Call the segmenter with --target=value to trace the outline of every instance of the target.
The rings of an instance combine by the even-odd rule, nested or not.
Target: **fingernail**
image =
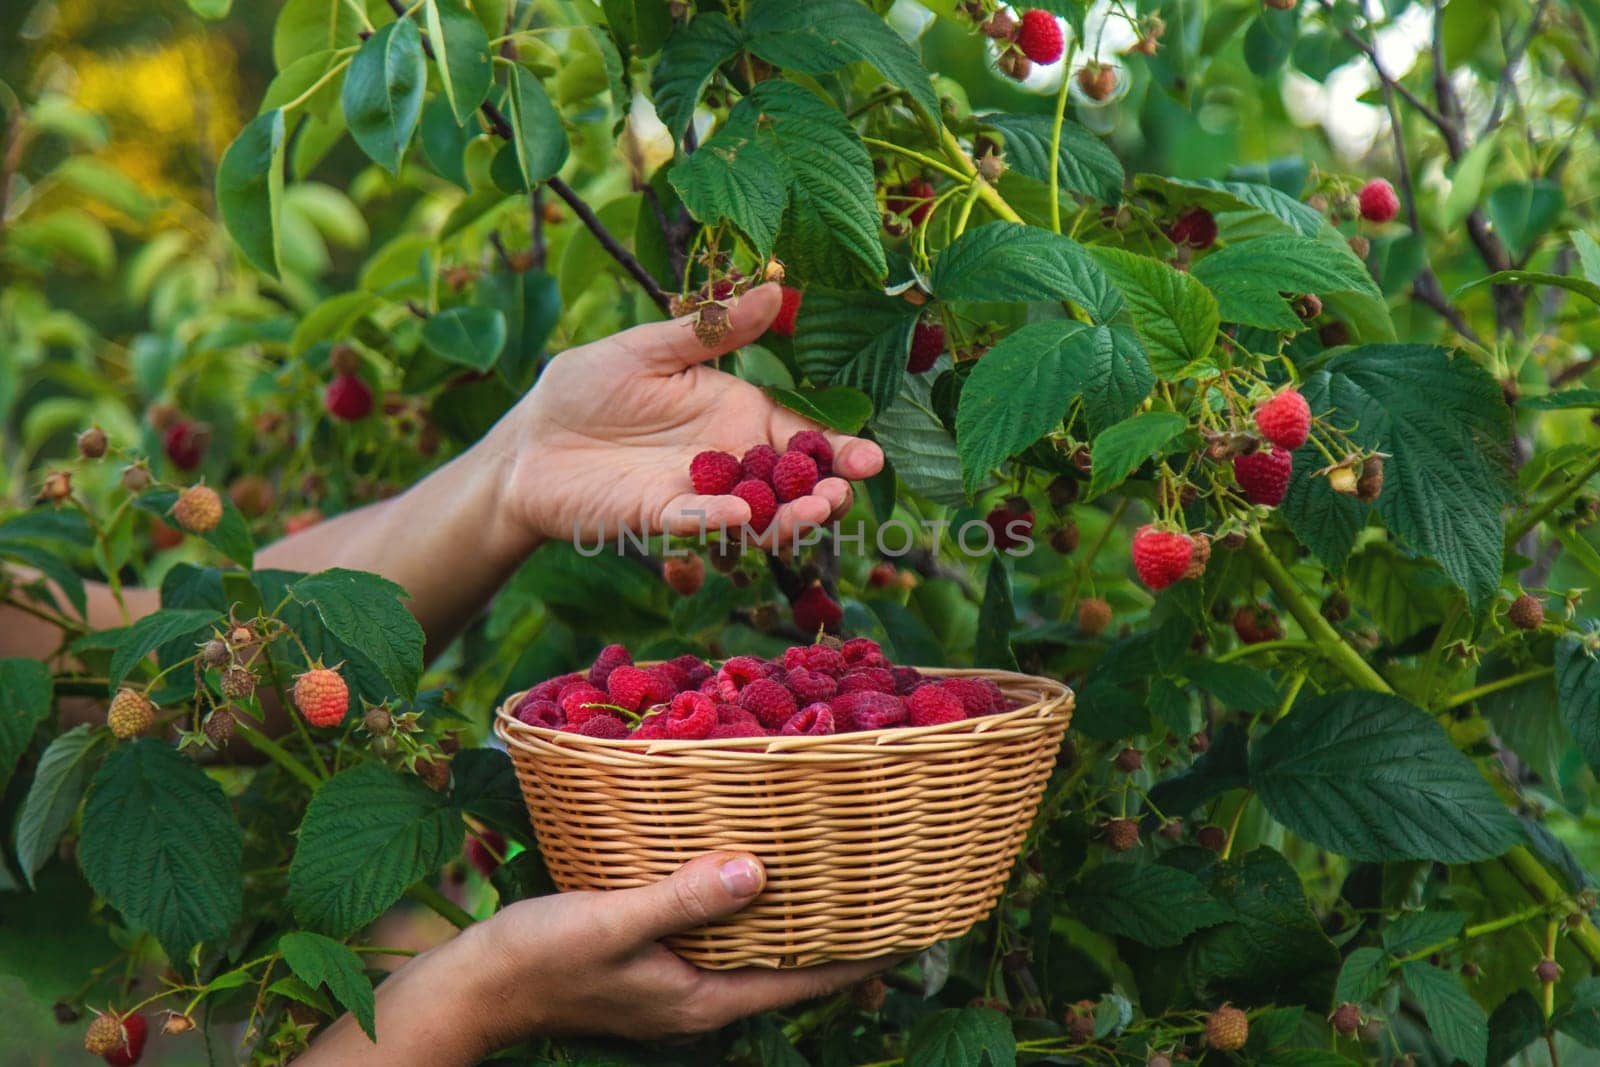
[[[762,872],[756,863],[748,858],[741,857],[730,860],[722,865],[719,872],[723,883],[729,893],[737,897],[749,897],[755,895],[762,887]]]

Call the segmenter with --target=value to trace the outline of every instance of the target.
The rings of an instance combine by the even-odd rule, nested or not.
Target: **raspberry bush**
[[[385,946],[373,924],[430,909],[461,926],[550,887],[488,710],[543,679],[586,673],[522,703],[528,719],[608,737],[654,707],[664,736],[713,736],[721,704],[786,733],[828,732],[838,711],[939,723],[973,711],[944,687],[891,696],[894,664],[1015,668],[1065,678],[1078,692],[1073,729],[1001,905],[969,935],[844,995],[669,1048],[551,1039],[505,1052],[506,1062],[1087,1064],[1587,1063],[1600,1056],[1593,812],[1600,747],[1595,343],[1600,270],[1590,163],[1600,22],[1587,4],[1222,2],[999,7],[990,0],[286,1],[278,11],[190,0],[163,31],[111,12],[94,39],[69,8],[27,21],[27,48],[1,50],[0,259],[0,603],[60,627],[53,655],[0,660],[0,954],[22,1047],[83,1047],[112,1061],[288,1060],[345,1010],[369,1029]],[[818,423],[875,438],[890,464],[858,490],[842,535],[782,557],[716,537],[623,555],[545,544],[458,641],[429,660],[402,588],[362,571],[291,572],[256,565],[257,547],[403,489],[478,438],[562,350],[673,313],[715,345],[744,294],[767,281],[785,286],[779,320],[722,365]],[[785,451],[707,452],[682,474],[682,491],[742,497],[759,527],[831,469],[826,440],[795,438]],[[167,33],[195,85],[237,62],[238,77],[184,123],[161,122],[188,94],[140,112],[151,77],[107,78],[105,36]],[[161,610],[110,630],[85,624],[85,581],[160,589]],[[730,693],[679,692],[631,661],[723,659]],[[818,636],[872,637],[887,655],[839,692],[840,651]],[[1336,118],[1358,108],[1374,137],[1313,125],[1313,99]],[[1354,78],[1371,87],[1362,104],[1316,94]],[[758,676],[779,655],[785,686]]]

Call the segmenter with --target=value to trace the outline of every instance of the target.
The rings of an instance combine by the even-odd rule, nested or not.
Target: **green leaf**
[[[1554,1029],[1571,1037],[1587,1048],[1600,1049],[1600,978],[1588,977],[1578,982],[1569,989],[1568,1000],[1554,1014],[1551,1021]]]
[[[393,174],[398,174],[400,160],[419,121],[426,82],[425,59],[416,22],[402,17],[379,28],[360,46],[347,70],[341,94],[341,106],[351,135],[366,155]]]
[[[133,923],[152,932],[172,960],[184,960],[195,943],[222,939],[240,918],[242,898],[242,832],[220,787],[190,759],[162,741],[147,738],[118,744],[95,775],[86,804],[77,854],[89,884]]]
[[[430,316],[423,326],[420,337],[425,347],[440,358],[484,372],[494,367],[507,341],[506,317],[500,310],[484,307],[467,306],[447,309]]]
[[[909,491],[941,504],[958,505],[967,500],[955,442],[943,422],[933,413],[932,388],[927,375],[906,376],[901,393],[887,410],[881,411],[870,421],[874,436],[883,450],[894,478]]]
[[[341,772],[324,783],[311,800],[300,829],[297,847],[289,869],[287,901],[299,921],[332,936],[345,936],[367,924],[396,902],[412,884],[435,870],[462,848],[464,833],[460,812],[415,777],[398,774],[380,763],[366,762]]]
[[[681,139],[692,118],[701,96],[718,67],[739,52],[745,41],[743,32],[721,13],[707,12],[675,27],[663,46],[652,75],[652,96],[658,115],[676,140]]]
[[[1383,950],[1373,947],[1362,947],[1355,950],[1343,961],[1335,987],[1334,998],[1338,1002],[1363,1003],[1372,1000],[1387,983],[1391,967],[1389,958]]]
[[[673,166],[668,179],[694,218],[709,226],[725,219],[733,224],[748,241],[759,258],[769,255],[779,234],[788,200],[787,191],[791,181],[786,158],[761,142],[751,112],[735,109],[738,121],[728,121],[692,155]]]
[[[1600,407],[1600,389],[1590,388],[1574,388],[1556,391],[1539,396],[1521,398],[1517,403],[1520,408],[1534,410],[1550,410]]]
[[[1576,637],[1564,637],[1556,643],[1555,662],[1557,696],[1562,715],[1581,753],[1592,769],[1600,769],[1600,661],[1584,640]]]
[[[1192,376],[1199,370],[1212,365],[1210,357],[1221,322],[1216,301],[1209,291],[1188,273],[1178,271],[1154,259],[1116,249],[1098,248],[1092,253],[1129,304],[1135,328],[1145,344],[1153,371],[1161,379],[1173,381]]]
[[[1348,592],[1352,601],[1369,615],[1383,634],[1395,641],[1401,641],[1441,622],[1449,612],[1460,609],[1464,598],[1449,577],[1432,561],[1419,557],[1388,541],[1371,541],[1350,559],[1346,573]]]
[[[432,44],[441,85],[459,125],[465,126],[488,93],[492,80],[492,68],[489,39],[482,24],[462,0],[425,0],[424,9],[429,38]]]
[[[1084,500],[1091,500],[1117,487],[1153,454],[1161,453],[1167,445],[1188,429],[1188,420],[1176,412],[1150,411],[1139,413],[1104,430],[1095,437],[1091,446],[1093,460],[1090,483],[1084,495]]]
[[[315,988],[325,985],[336,1000],[354,1016],[361,1028],[371,1040],[376,1041],[374,992],[360,959],[347,945],[315,933],[291,930],[278,940],[278,949],[291,970],[309,986]]]
[[[990,470],[1059,426],[1075,398],[1081,397],[1090,428],[1104,427],[1129,414],[1149,392],[1154,380],[1143,352],[1131,334],[1121,326],[1090,326],[1064,319],[1029,324],[1006,337],[980,359],[962,389],[956,418],[957,440],[964,483],[970,495],[988,477]]]
[[[1571,235],[1574,248],[1578,256],[1583,275],[1589,281],[1600,285],[1600,244],[1590,235],[1580,230],[1572,230]]]
[[[414,697],[421,669],[424,640],[423,630],[402,602],[410,597],[402,587],[378,575],[338,568],[300,578],[288,589],[296,602],[314,609],[324,626],[339,642],[359,651],[368,658],[398,695],[407,699]]]
[[[1155,194],[1165,201],[1169,213],[1176,214],[1192,208],[1204,208],[1216,216],[1220,227],[1248,222],[1256,230],[1264,228],[1291,233],[1308,238],[1315,237],[1325,224],[1322,214],[1315,209],[1270,185],[1254,181],[1185,180],[1141,173],[1135,181],[1136,191]],[[1264,219],[1270,224],[1265,227],[1259,225]]]
[[[1208,750],[1193,762],[1188,770],[1158,782],[1151,792],[1151,800],[1170,816],[1186,814],[1224,793],[1248,786],[1247,749],[1243,731],[1237,725],[1225,724],[1214,737]]]
[[[970,229],[941,252],[934,265],[930,284],[937,299],[948,301],[1069,301],[1089,312],[1096,322],[1108,322],[1121,310],[1124,303],[1101,269],[1082,246],[1072,240],[1043,229],[1002,221]]]
[[[451,767],[453,787],[450,800],[456,808],[524,837],[531,834],[527,811],[510,757],[504,751],[487,748],[464,749],[453,759]]]
[[[520,173],[529,188],[556,175],[567,159],[569,148],[567,136],[559,114],[538,77],[522,66],[513,66],[511,76],[512,88],[510,97],[511,117],[514,130],[516,155]]]
[[[1383,929],[1383,944],[1390,956],[1399,957],[1409,955],[1429,946],[1452,940],[1460,935],[1465,925],[1466,916],[1463,912],[1424,910],[1403,913]]]
[[[222,515],[217,525],[211,530],[197,536],[211,545],[229,559],[247,569],[253,565],[255,545],[247,522],[227,494],[221,492]],[[133,501],[135,507],[166,521],[171,519],[171,513],[179,494],[175,489],[156,488],[145,491]]]
[[[1304,325],[1281,293],[1298,294],[1306,293],[1353,292],[1377,296],[1379,291],[1365,265],[1342,243],[1334,244],[1296,235],[1283,235],[1238,242],[1212,252],[1196,262],[1190,273],[1215,294],[1223,321],[1282,331],[1299,331]]]
[[[1220,906],[1192,873],[1164,865],[1107,862],[1084,875],[1068,895],[1073,910],[1087,926],[1156,947],[1174,947],[1196,930],[1230,920],[1231,914]]]
[[[49,667],[41,660],[18,658],[0,658],[0,794],[4,790],[16,765],[27,749],[37,728],[50,714],[53,698],[53,683]]]
[[[273,109],[248,122],[225,151],[217,167],[215,195],[224,226],[247,260],[258,269],[274,277],[279,276],[282,247],[281,217],[285,128],[282,110]]]
[[[777,67],[822,76],[858,60],[870,64],[888,81],[905,90],[927,122],[936,127],[940,120],[939,100],[926,69],[911,46],[877,14],[857,0],[808,0],[802,5],[789,0],[753,0],[744,19],[749,51]]]
[[[1008,1019],[999,1012],[987,1008],[942,1009],[923,1017],[911,1032],[906,1046],[905,1067],[1008,1067],[1014,1067],[1016,1060],[1015,1039]]]
[[[1183,661],[1179,668],[1185,678],[1214,697],[1224,709],[1251,712],[1266,712],[1274,709],[1278,702],[1278,688],[1271,675],[1242,663],[1224,662],[1196,656]]]
[[[364,28],[360,8],[355,4],[332,0],[286,0],[275,20],[272,47],[274,64],[280,72],[302,57],[321,51],[329,51],[358,44],[360,31]]]
[[[1543,1011],[1535,997],[1526,990],[1518,990],[1505,998],[1490,1016],[1487,1064],[1502,1065],[1542,1036],[1545,1026]],[[1558,1009],[1552,1022],[1557,1029],[1561,1029],[1562,1009]]]
[[[764,390],[774,401],[820,424],[842,433],[856,434],[872,414],[872,401],[858,389],[842,386],[835,386],[819,389],[797,390],[768,385]]]
[[[75,609],[80,620],[87,617],[87,594],[84,582],[58,549],[21,541],[13,541],[0,536],[0,558],[23,564],[38,571],[56,585]]]
[[[870,396],[875,410],[883,411],[896,401],[904,377],[911,336],[917,320],[916,309],[900,300],[873,293],[848,293],[816,288],[806,290],[803,313],[798,318],[794,339],[795,360],[812,383],[850,386]]]
[[[1403,964],[1400,972],[1406,985],[1426,1019],[1433,1036],[1447,1055],[1466,1062],[1471,1067],[1485,1067],[1488,1041],[1488,1020],[1482,1008],[1473,998],[1459,975],[1420,961]]]
[[[1423,554],[1434,559],[1467,594],[1473,611],[1480,610],[1498,592],[1504,546],[1502,508],[1509,500],[1510,415],[1495,379],[1471,361],[1430,345],[1368,345],[1349,350],[1303,381],[1301,390],[1315,412],[1329,411],[1358,445],[1386,453],[1384,490],[1375,505],[1386,526]],[[1305,521],[1314,522],[1333,508],[1311,503],[1304,506]],[[1324,484],[1310,490],[1315,501],[1324,501],[1336,495]]]
[[[1553,228],[1565,207],[1565,197],[1560,183],[1551,180],[1541,179],[1503,185],[1492,191],[1485,202],[1486,215],[1514,258],[1521,259],[1530,252],[1539,238]]]
[[[1428,859],[1451,863],[1476,861],[1498,856],[1522,839],[1519,825],[1490,786],[1429,715],[1398,698],[1378,693],[1349,691],[1303,700],[1255,745],[1250,760],[1251,782],[1270,813],[1292,831],[1313,843],[1356,860],[1375,861]]]
[[[974,660],[977,665],[1013,671],[1017,669],[1017,662],[1011,645],[1010,634],[1015,621],[1015,611],[1009,574],[1002,556],[996,553],[991,559],[986,580],[985,594],[979,609],[977,633],[974,649]]]
[[[1458,287],[1452,294],[1453,300],[1478,287],[1502,285],[1554,286],[1577,293],[1593,303],[1600,304],[1600,285],[1590,280],[1573,276],[1526,270],[1502,270]]]
[[[1473,145],[1456,164],[1451,175],[1450,189],[1440,207],[1441,230],[1448,231],[1457,229],[1476,205],[1481,194],[1487,171],[1497,154],[1498,128]]]
[[[216,20],[227,16],[231,8],[232,0],[187,0],[188,7],[203,19]]]
[[[1107,145],[1087,129],[1077,123],[1068,120],[1063,122],[1055,167],[1059,189],[1101,201],[1114,202],[1120,198],[1125,177],[1121,163]],[[1040,182],[1049,183],[1051,169],[1050,158],[1054,123],[1051,117],[1040,114],[991,114],[977,116],[980,126],[997,131],[1003,137],[1005,162],[1011,170]]]
[[[145,657],[164,645],[180,639],[204,640],[221,621],[219,613],[213,610],[191,609],[164,609],[141,618],[118,633],[109,669],[109,690],[114,693],[123,680]]]
[[[16,856],[23,876],[31,887],[36,888],[34,876],[55,853],[61,836],[69,825],[83,795],[89,759],[98,741],[87,725],[80,725],[56,737],[44,751],[17,816],[16,829]]]

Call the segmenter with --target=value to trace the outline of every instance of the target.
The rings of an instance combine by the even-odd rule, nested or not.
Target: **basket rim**
[[[650,740],[642,745],[638,740],[593,738],[580,734],[529,725],[515,718],[512,711],[528,690],[512,694],[496,708],[494,731],[506,745],[536,752],[555,751],[575,756],[642,756],[676,754],[780,757],[786,755],[859,755],[882,749],[891,752],[901,743],[968,736],[975,738],[1016,727],[1044,728],[1070,717],[1075,704],[1075,692],[1063,682],[1052,678],[996,669],[918,668],[921,673],[936,677],[983,677],[1000,684],[1044,688],[1039,699],[1008,711],[934,725],[896,727],[818,736],[676,740]]]

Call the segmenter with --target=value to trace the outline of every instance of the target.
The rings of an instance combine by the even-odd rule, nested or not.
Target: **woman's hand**
[[[771,401],[761,389],[705,364],[761,335],[776,313],[780,302],[778,286],[769,284],[745,293],[731,310],[731,329],[719,346],[708,349],[695,337],[688,318],[643,325],[558,355],[542,373],[537,385],[484,441],[485,448],[511,459],[509,506],[537,538],[615,539],[620,528],[639,533],[695,534],[702,529],[733,528],[750,519],[749,507],[737,498],[699,496],[692,491],[687,472],[696,453],[715,448],[740,456],[753,445],[766,442],[781,451],[793,433],[816,425]],[[812,494],[781,506],[775,523],[785,540],[800,526],[823,522],[849,506],[849,482],[868,477],[882,469],[883,455],[877,444],[830,432],[836,477],[821,480]]]
[[[435,1067],[472,1063],[494,1050],[537,1035],[606,1033],[636,1039],[655,1039],[711,1031],[739,1018],[832,993],[899,961],[892,959],[848,962],[795,970],[747,969],[717,972],[698,970],[662,946],[658,939],[735,913],[754,899],[764,884],[764,871],[753,857],[740,853],[717,853],[696,859],[662,882],[631,890],[559,894],[518,902],[406,965],[379,986],[377,1005],[378,1044],[373,1046],[348,1015],[335,1023],[299,1062],[306,1065],[378,1063]]]

